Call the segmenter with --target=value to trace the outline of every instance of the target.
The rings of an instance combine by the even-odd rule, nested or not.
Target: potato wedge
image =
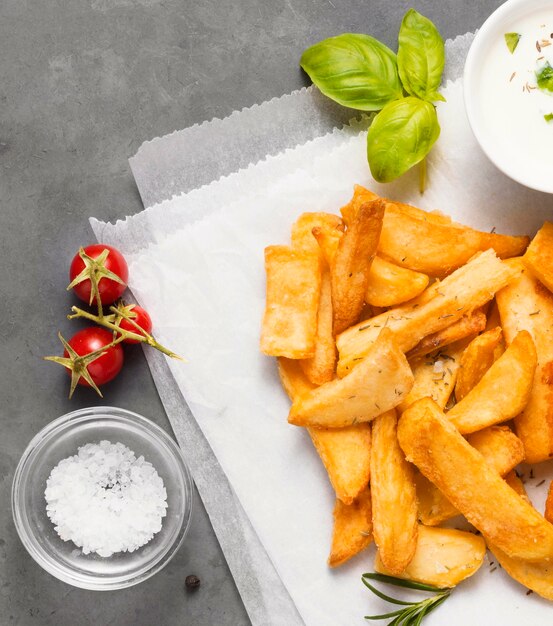
[[[375,418],[372,425],[373,437],[371,459],[371,490],[372,500],[373,534],[383,564],[393,575],[402,573],[412,559],[416,549],[418,525],[417,518],[417,505],[413,466],[406,461],[397,439],[397,415],[393,409]]]
[[[546,499],[544,516],[549,522],[553,524],[553,481],[551,481],[549,486],[547,498]]]
[[[549,561],[545,560],[537,561],[530,561],[510,556],[487,538],[486,543],[493,554],[504,570],[515,580],[539,595],[549,600],[553,600],[553,564]]]
[[[486,321],[486,316],[482,310],[478,309],[469,314],[464,316],[449,326],[437,332],[423,338],[407,355],[408,359],[419,356],[427,355],[454,342],[467,337],[471,337],[482,331],[485,327]]]
[[[453,587],[476,572],[482,565],[486,551],[486,545],[482,537],[469,532],[453,529],[426,527],[420,524],[418,532],[418,542],[414,557],[403,572],[395,574],[386,568],[382,560],[380,551],[376,552],[375,569],[379,573],[397,576],[401,578],[435,586],[443,588]]]
[[[506,343],[510,344],[520,330],[526,330],[531,334],[536,348],[538,363],[529,401],[523,412],[515,418],[515,426],[517,434],[524,443],[527,463],[537,463],[553,457],[553,343],[552,339],[553,323],[553,295],[525,266],[521,259],[511,259],[505,263],[522,272],[520,276],[497,294],[497,301]]]
[[[457,509],[479,530],[495,544],[511,556],[532,560],[553,558],[553,526],[534,509],[518,496],[486,462],[482,455],[470,445],[447,419],[436,404],[431,399],[422,399],[413,404],[403,413],[398,426],[398,439],[408,461],[414,463],[425,476],[436,485]]]
[[[491,425],[504,422],[518,415],[527,405],[532,388],[537,362],[536,352],[532,338],[527,331],[520,331],[505,352],[490,368],[475,387],[447,413],[447,417],[462,435],[471,433]]]
[[[443,278],[463,265],[477,252],[493,249],[500,258],[508,258],[517,256],[523,253],[529,242],[529,237],[518,237],[477,231],[467,227],[463,228],[450,224],[442,224],[419,219],[393,203],[388,202],[378,249],[381,256],[399,265],[434,277]]]
[[[376,252],[382,226],[385,204],[382,199],[362,204],[353,221],[339,241],[338,246],[331,268],[332,302],[334,321],[334,333],[338,334],[353,324],[357,322],[363,306],[369,275],[370,268]]]
[[[295,250],[286,246],[270,246],[265,249],[265,267],[267,276],[266,293],[266,304],[261,333],[261,351],[268,355],[300,359],[314,356],[315,349],[321,277],[319,260],[316,255]]]
[[[553,223],[546,221],[532,240],[523,257],[524,264],[531,270],[532,274],[536,277],[551,291],[553,291]]]
[[[314,254],[324,259],[321,249],[312,231],[315,228],[331,235],[335,233],[343,234],[345,227],[341,218],[335,214],[320,212],[303,213],[292,226],[291,239],[291,244],[293,248],[301,251]]]
[[[402,351],[407,352],[416,346],[423,338],[444,328],[488,302],[496,292],[520,274],[521,268],[511,267],[506,262],[499,260],[491,249],[480,254],[440,283],[433,284],[412,302],[395,308],[368,321],[353,326],[337,337],[337,344],[339,352],[338,375],[345,376],[365,355],[383,327],[390,328],[394,333]]]
[[[324,270],[321,279],[321,286],[317,319],[317,325],[314,356],[308,359],[304,359],[299,361],[302,368],[307,377],[312,383],[319,385],[331,381],[334,377],[337,355],[336,345],[333,333],[333,317],[331,295],[330,273]]]
[[[467,347],[460,360],[459,366],[459,370],[455,387],[455,396],[458,401],[462,400],[480,381],[484,375],[494,363],[497,346],[501,343],[502,331],[500,327],[496,327],[476,337]]]
[[[326,427],[337,428],[370,421],[378,415],[397,406],[413,386],[413,375],[406,359],[389,329],[383,329],[377,340],[351,374],[344,378],[331,381],[311,391],[294,401],[288,417],[289,423],[300,426]]]
[[[347,505],[337,498],[333,512],[334,522],[330,553],[328,559],[328,565],[333,568],[341,565],[367,547],[373,541],[372,532],[371,491],[367,489],[361,492],[351,504]]]
[[[484,458],[487,464],[501,476],[509,475],[512,469],[524,460],[524,449],[521,440],[506,426],[491,426],[469,436],[467,440]],[[421,474],[417,473],[415,479],[417,490],[419,519],[424,525],[434,526],[460,514],[456,509],[436,486]]]
[[[389,307],[404,303],[420,295],[428,285],[429,279],[427,275],[400,267],[376,256],[370,268],[365,300],[367,304],[379,307]]]
[[[371,433],[369,424],[366,423],[339,429],[324,429],[308,428],[307,430],[326,470],[337,497],[346,504],[350,504],[368,485],[370,474]],[[316,387],[308,381],[301,368],[298,361],[280,358],[278,360],[280,378],[284,388],[292,402]]]
[[[521,479],[517,474],[515,470],[511,470],[504,478],[505,482],[523,499],[529,504],[533,506],[531,501],[527,494],[524,484]],[[551,523],[551,519],[548,519],[546,515],[543,516]],[[546,511],[547,514],[547,508]]]

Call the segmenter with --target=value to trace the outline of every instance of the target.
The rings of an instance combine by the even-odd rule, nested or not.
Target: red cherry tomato
[[[105,268],[119,277],[124,282],[122,284],[112,279],[99,274],[98,288],[101,301],[103,305],[108,305],[116,301],[123,293],[127,285],[128,277],[128,266],[122,254],[116,249],[111,246],[104,244],[94,244],[84,248],[84,253],[93,259],[98,258],[106,248],[109,252],[104,263]],[[91,286],[91,282],[90,278],[84,277],[84,279],[73,287],[73,289],[78,298],[88,303],[90,302]],[[71,282],[85,270],[86,266],[85,262],[77,252],[72,261],[69,274]]]
[[[153,327],[151,318],[145,309],[137,305],[130,310],[130,314],[134,322],[150,335]],[[123,318],[118,326],[122,329],[139,334],[139,330],[130,322]],[[122,343],[131,344],[141,343],[138,340],[127,338]],[[135,317],[132,317],[134,313]]]
[[[120,371],[123,365],[124,358],[122,346],[119,343],[106,349],[106,353],[93,361],[87,365],[88,372],[96,385],[100,386],[112,380]],[[113,336],[111,332],[105,329],[98,327],[87,327],[76,333],[68,342],[71,347],[80,357],[100,349],[112,342]],[[82,376],[77,383],[84,386],[91,386]],[[68,358],[69,354],[66,350],[63,355]],[[66,368],[69,374],[71,372]]]

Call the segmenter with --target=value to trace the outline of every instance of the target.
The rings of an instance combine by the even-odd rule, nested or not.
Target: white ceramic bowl
[[[487,19],[476,35],[468,54],[464,72],[464,93],[467,115],[474,134],[489,159],[509,177],[526,186],[544,192],[553,193],[553,158],[551,150],[553,143],[553,122],[544,122],[544,114],[553,111],[553,97],[534,89],[528,90],[524,88],[525,80],[535,84],[535,66],[539,55],[552,53],[553,45],[539,51],[529,29],[520,40],[514,54],[509,53],[504,37],[506,33],[515,32],[520,24],[547,22],[546,37],[552,41],[550,35],[553,31],[553,0],[508,0]],[[535,109],[527,114],[520,112],[529,105]],[[547,146],[549,153],[544,160],[543,154]],[[526,57],[531,60],[526,64]]]
[[[177,551],[185,536],[190,522],[192,501],[192,481],[179,447],[163,430],[146,418],[126,410],[110,407],[93,407],[69,413],[51,422],[34,437],[23,454],[15,472],[12,491],[12,507],[15,524],[22,542],[35,561],[51,574],[65,582],[81,588],[95,590],[112,590],[131,586],[145,580],[163,568]],[[45,488],[47,479],[52,469],[64,458],[76,454],[79,446],[103,440],[122,443],[151,463],[163,480],[167,492],[168,514],[163,518],[161,531],[156,534],[150,542],[133,552],[116,553],[107,559],[91,553],[86,555],[71,541],[64,541],[59,537],[46,513]]]

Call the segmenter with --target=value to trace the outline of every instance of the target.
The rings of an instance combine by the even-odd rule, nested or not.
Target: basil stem
[[[367,140],[367,154],[372,176],[379,182],[389,182],[400,176],[426,156],[437,139],[440,133],[440,129],[435,108],[431,103],[414,97],[407,97],[388,104],[381,112],[376,115],[368,131]]]
[[[348,33],[326,39],[305,50],[301,58],[300,65],[323,94],[342,105],[364,111],[376,111],[382,109],[387,103],[402,97],[403,93],[398,73],[396,55],[386,46],[368,35]]]
[[[409,94],[431,102],[439,100],[444,101],[444,97],[438,92],[442,79],[442,75],[445,62],[445,49],[444,42],[433,22],[413,9],[409,9],[403,18],[398,37],[399,44],[397,57],[399,74],[404,88]]]

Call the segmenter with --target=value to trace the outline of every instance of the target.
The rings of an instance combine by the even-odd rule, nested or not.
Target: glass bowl
[[[111,407],[92,407],[71,412],[51,422],[32,439],[22,456],[15,472],[12,490],[12,509],[16,528],[22,542],[34,560],[52,575],[69,584],[89,590],[111,590],[129,587],[149,578],[164,567],[179,549],[189,527],[192,505],[192,483],[189,471],[178,446],[164,431],[151,421],[133,412]],[[151,541],[135,551],[117,553],[107,558],[94,554],[85,555],[72,541],[62,541],[46,513],[45,489],[47,480],[52,470],[62,459],[76,454],[79,447],[89,443],[99,443],[102,439],[112,443],[121,442],[153,465],[163,480],[167,493],[167,514],[162,521],[162,528]]]

